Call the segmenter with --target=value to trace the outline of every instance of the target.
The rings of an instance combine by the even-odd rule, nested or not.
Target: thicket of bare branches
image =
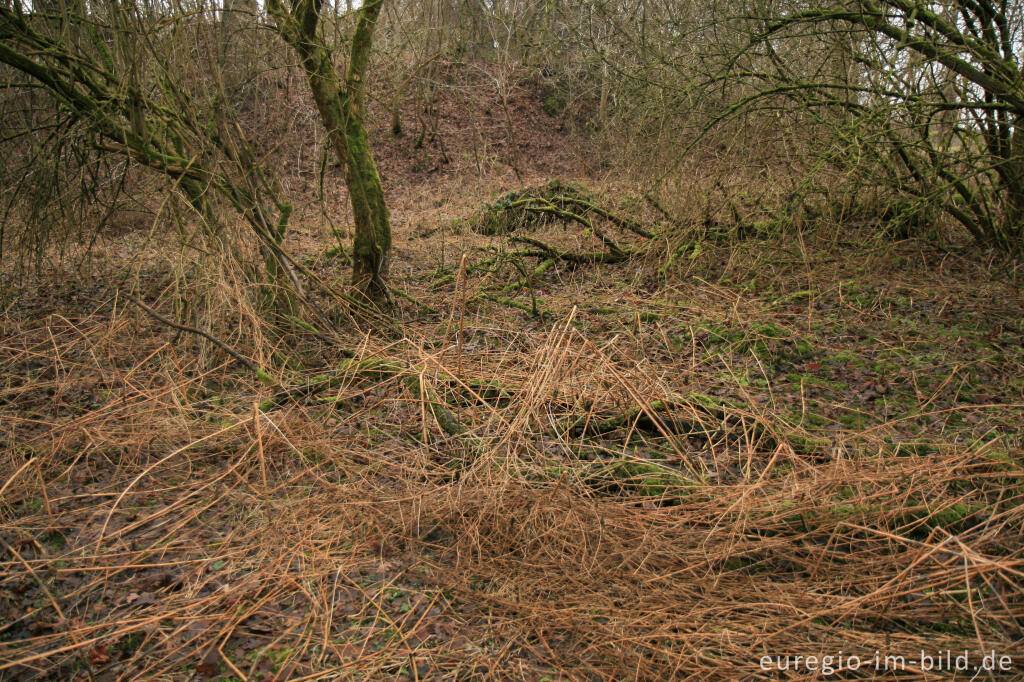
[[[863,218],[888,230],[889,236],[934,236],[953,224],[979,242],[1009,254],[1020,254],[1024,221],[1024,149],[1019,132],[1024,111],[1021,64],[1024,35],[1020,5],[1004,1],[945,0],[932,3],[896,0],[878,2],[829,0],[810,4],[781,2],[724,2],[698,7],[691,3],[588,3],[558,12],[582,62],[598,64],[590,79],[592,97],[598,104],[595,125],[614,128],[615,140],[636,141],[643,159],[666,146],[680,151],[665,158],[668,180],[683,166],[682,159],[732,159],[733,165],[759,165],[775,184],[790,184],[774,198],[778,212],[814,221],[826,215],[840,222]],[[744,212],[757,213],[759,198],[725,190],[716,200],[741,224]]]

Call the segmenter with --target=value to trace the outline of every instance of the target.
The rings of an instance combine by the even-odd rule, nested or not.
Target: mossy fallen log
[[[535,247],[548,257],[575,264],[618,263],[623,262],[633,255],[633,251],[605,252],[586,252],[580,253],[563,250],[542,241],[521,235],[510,238],[512,241],[530,245]]]
[[[629,231],[646,239],[653,239],[656,234],[640,225],[638,221],[622,216],[600,205],[598,199],[587,191],[583,185],[553,180],[543,185],[524,188],[507,192],[485,206],[469,220],[470,227],[476,232],[487,235],[510,234],[517,230],[537,227],[553,222],[576,222],[590,228],[594,227],[591,216],[602,218],[618,228]]]
[[[529,304],[485,292],[478,295],[478,298],[491,301],[509,307],[518,309],[528,313],[534,317],[547,318],[551,317],[550,312],[536,305],[536,299]]]
[[[585,475],[584,480],[590,485],[605,485],[611,483],[643,497],[659,498],[664,500],[683,493],[686,489],[700,484],[679,472],[654,462],[629,459],[622,459],[607,462],[595,463]]]
[[[710,442],[730,437],[730,430],[722,423],[744,418],[749,410],[742,405],[724,398],[717,398],[693,391],[686,398],[674,401],[657,400],[648,403],[646,407],[635,405],[614,415],[595,418],[593,414],[578,415],[566,423],[561,432],[575,438],[592,437],[634,427],[640,430],[653,433],[664,432],[686,437],[693,437]],[[828,438],[818,438],[786,433],[783,438],[797,454],[810,454],[820,452],[832,445]],[[757,440],[761,440],[766,448],[776,448],[779,443],[778,437],[769,431],[762,422],[754,419],[745,432]],[[709,424],[699,418],[702,414],[718,423]]]
[[[341,385],[355,374],[377,377],[381,379],[400,377],[409,391],[422,399],[442,431],[451,436],[461,434],[466,429],[434,392],[421,381],[421,373],[412,368],[394,362],[376,358],[360,359],[347,358],[340,363],[332,373],[314,376],[306,385],[297,386],[281,391],[259,404],[260,411],[267,411],[296,398],[310,399],[326,391]],[[320,398],[321,402],[336,402],[335,397]]]

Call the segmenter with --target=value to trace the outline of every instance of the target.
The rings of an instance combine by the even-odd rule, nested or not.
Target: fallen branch
[[[605,252],[577,253],[562,250],[536,239],[522,236],[511,237],[511,241],[527,244],[536,247],[551,257],[568,262],[580,264],[609,263],[617,263],[625,261],[631,256],[632,252],[609,253]]]
[[[536,306],[534,301],[532,305],[488,293],[481,293],[477,297],[510,307],[522,310],[530,314],[535,317],[540,317],[545,318],[551,315],[545,310],[541,309]]]
[[[503,293],[510,293],[529,286],[535,280],[548,270],[556,260],[552,258],[548,258],[537,265],[533,272],[517,281],[509,283],[502,288]]]
[[[401,377],[407,388],[415,395],[421,397],[440,428],[448,435],[455,436],[463,433],[466,429],[438,397],[420,379],[420,373],[413,368],[377,358],[369,358],[361,360],[346,359],[329,375],[319,375],[306,385],[289,388],[279,392],[259,405],[260,411],[267,411],[285,402],[299,397],[308,399],[333,388],[337,387],[354,374],[359,374],[367,376],[376,375],[382,378]],[[336,398],[323,398],[323,402],[336,402]]]
[[[131,294],[126,292],[120,292],[127,298],[155,319],[168,326],[177,330],[197,335],[206,339],[228,354],[233,358],[252,372],[260,382],[272,387],[280,385],[264,370],[222,341],[206,331],[193,327],[176,323],[153,309]]]
[[[669,433],[686,437],[696,437],[709,443],[729,436],[729,431],[721,425],[710,428],[698,419],[689,419],[678,416],[679,410],[687,410],[695,417],[702,414],[720,423],[743,416],[729,411],[730,405],[717,402],[709,396],[693,392],[683,401],[651,401],[648,410],[638,405],[611,416],[595,420],[591,414],[580,415],[566,425],[560,433],[580,438],[588,436],[602,435],[630,427],[656,433]],[[796,453],[811,454],[829,446],[831,441],[825,438],[812,438],[791,434],[785,436],[785,440]],[[764,445],[770,449],[777,446],[779,439],[755,419],[750,432],[754,439],[764,439]]]
[[[577,222],[589,230],[614,254],[620,256],[625,256],[626,252],[610,238],[600,230],[588,219],[574,212],[560,208],[550,201],[537,198],[531,198],[518,201],[509,205],[506,210],[518,207],[528,211],[552,215],[566,222],[573,221]]]
[[[566,195],[560,195],[557,200],[579,206],[584,209],[584,212],[594,212],[619,227],[627,230],[647,239],[652,239],[656,237],[655,233],[645,229],[635,222],[617,215],[597,205],[579,198]]]

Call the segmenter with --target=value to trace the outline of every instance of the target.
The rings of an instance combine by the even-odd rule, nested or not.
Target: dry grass
[[[1020,424],[1022,415],[1018,331],[993,326],[1020,309],[1019,292],[998,282],[980,291],[974,266],[914,269],[812,254],[787,266],[785,255],[753,254],[755,269],[727,259],[721,272],[761,276],[754,292],[744,276],[650,288],[650,275],[632,265],[554,268],[536,286],[552,318],[541,321],[475,296],[514,270],[455,278],[437,291],[423,273],[438,265],[437,238],[398,242],[410,269],[401,286],[439,313],[417,317],[409,305],[400,340],[357,334],[338,340],[355,357],[341,364],[333,347],[273,345],[255,332],[229,338],[265,367],[284,352],[335,374],[331,391],[260,412],[269,391],[223,358],[112,299],[91,301],[73,313],[45,314],[56,285],[43,282],[35,306],[26,292],[3,319],[0,437],[5,441],[0,502],[0,679],[384,679],[806,679],[811,672],[762,672],[764,655],[917,655],[921,651],[998,651],[1022,667],[1023,583]],[[843,352],[850,386],[844,391],[805,379]],[[954,364],[947,378],[939,360],[885,368],[878,353],[899,347]],[[442,400],[466,429],[453,437],[439,429],[429,403]],[[496,243],[465,231],[450,234],[452,254]],[[893,314],[893,301],[910,291],[933,326],[918,326],[917,308]],[[360,360],[386,357],[402,372],[366,371]],[[984,360],[972,346],[964,310],[988,345]],[[921,680],[942,677],[910,666],[888,676]],[[844,678],[881,676],[867,667],[836,673]],[[961,380],[987,362],[1002,372]],[[279,366],[278,378],[296,384],[303,375]],[[890,279],[884,288],[864,284],[880,274]],[[930,356],[910,340],[932,339]],[[816,257],[814,282],[805,279],[810,257]],[[904,388],[915,410],[897,402]]]
[[[383,679],[430,680],[811,679],[809,670],[764,671],[761,656],[906,656],[906,669],[880,673],[870,662],[830,678],[930,680],[954,677],[911,662],[924,652],[969,651],[974,666],[990,651],[1013,657],[1013,670],[976,679],[1024,678],[1024,441],[1024,304],[1015,273],[955,248],[943,253],[912,242],[872,249],[848,225],[878,220],[848,183],[807,189],[795,167],[774,167],[767,135],[788,135],[773,118],[770,127],[724,126],[662,184],[659,199],[693,226],[652,241],[600,224],[631,257],[620,263],[554,263],[542,271],[523,245],[472,231],[474,213],[506,192],[584,173],[594,195],[625,215],[661,221],[635,188],[593,179],[657,174],[674,163],[679,144],[603,146],[573,135],[571,116],[545,113],[543,83],[528,69],[509,74],[506,93],[483,64],[441,62],[431,79],[438,107],[410,88],[400,108],[406,136],[388,133],[393,82],[373,86],[374,145],[396,224],[392,276],[403,291],[397,332],[361,329],[344,319],[342,335],[279,334],[258,316],[242,262],[259,263],[227,219],[223,234],[236,252],[205,257],[173,240],[163,197],[131,187],[137,213],[83,270],[10,280],[6,261],[0,279],[0,615],[0,680]],[[259,98],[243,118],[255,138],[273,141],[272,165],[298,208],[284,246],[331,285],[347,282],[347,265],[324,253],[351,220],[339,168],[324,164],[322,132],[299,71],[263,75],[278,95]],[[274,392],[213,345],[165,327],[123,298],[123,287],[173,319],[212,331],[287,387],[331,385],[268,404]],[[578,226],[530,220],[522,233],[566,252],[601,252],[600,238]]]

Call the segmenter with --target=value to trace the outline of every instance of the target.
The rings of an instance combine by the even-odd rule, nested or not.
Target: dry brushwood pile
[[[695,275],[665,285],[626,261],[570,262],[532,244],[533,262],[551,262],[523,292],[521,270],[494,260],[526,226],[538,244],[599,241],[572,213],[600,228],[614,219],[580,205],[593,202],[558,186],[559,195],[507,194],[493,207],[527,206],[500,235],[460,229],[439,210],[421,214],[465,259],[437,267],[436,241],[407,237],[397,245],[410,267],[394,334],[355,328],[282,338],[230,332],[260,320],[224,319],[213,326],[263,377],[196,334],[180,334],[93,276],[23,279],[2,320],[0,423],[3,450],[0,513],[0,679],[721,679],[769,679],[763,655],[916,655],[920,651],[997,651],[1021,665],[1024,584],[1021,425],[1024,421],[1021,293],[957,257],[936,265],[920,247],[836,260],[825,248],[797,259],[775,244],[749,242],[690,261],[719,271],[714,281]],[[153,312],[172,313],[156,258],[137,292]],[[326,278],[335,266],[313,241],[299,246]],[[492,299],[523,302],[530,294],[546,317]],[[892,679],[938,679],[909,665]],[[867,667],[842,676],[875,679]]]

